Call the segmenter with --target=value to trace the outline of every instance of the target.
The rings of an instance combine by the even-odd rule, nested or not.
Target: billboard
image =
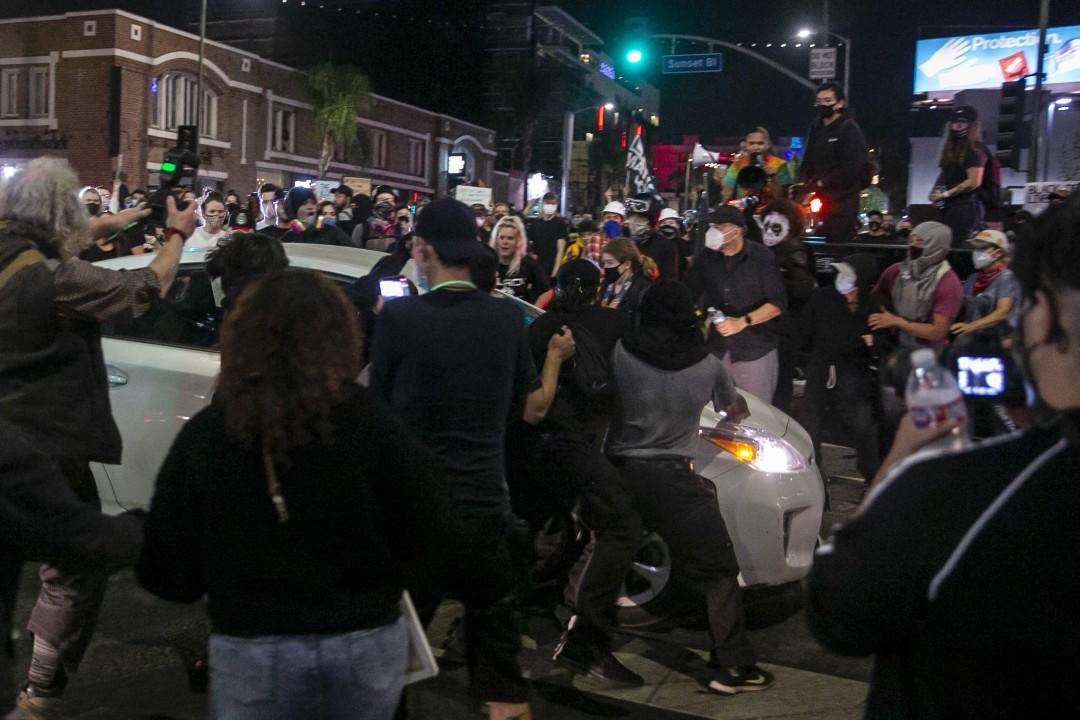
[[[1015,80],[1036,71],[1039,34],[1037,28],[993,33],[919,40],[916,45],[914,94],[964,90],[998,88],[1003,82]],[[1080,83],[1080,25],[1047,29],[1048,52],[1045,59],[1046,84]]]

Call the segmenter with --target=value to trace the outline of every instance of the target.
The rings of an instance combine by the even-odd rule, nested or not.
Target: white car
[[[177,279],[165,301],[140,318],[104,324],[102,342],[109,380],[112,410],[124,441],[122,465],[93,464],[93,471],[106,512],[148,507],[159,467],[183,423],[210,402],[219,369],[215,324],[205,321],[215,308],[214,294],[204,270],[206,252],[200,250],[184,252]],[[740,581],[747,587],[776,587],[798,582],[809,572],[821,522],[825,496],[822,476],[816,466],[810,437],[794,420],[757,398],[743,392],[752,415],[738,424],[725,423],[709,406],[703,410],[696,471],[716,485],[719,506],[730,533],[741,569]],[[662,539],[654,535],[647,539],[629,576],[620,605],[624,622],[637,623],[661,605],[671,578],[670,559]],[[294,243],[284,245],[292,266],[316,270],[344,285],[368,273],[384,253],[359,249]],[[116,269],[145,267],[153,256],[141,255],[102,261],[99,265]],[[529,321],[543,312],[514,298]]]

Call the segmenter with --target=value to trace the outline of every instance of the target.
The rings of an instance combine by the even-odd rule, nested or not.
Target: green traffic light
[[[169,162],[167,161],[162,163],[161,170],[162,172],[169,173],[175,172],[176,168],[175,163]]]
[[[628,52],[626,56],[628,62],[632,64],[640,63],[643,58],[643,53],[639,50],[635,49]]]

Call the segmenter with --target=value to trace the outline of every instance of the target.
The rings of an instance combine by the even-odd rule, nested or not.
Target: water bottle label
[[[958,420],[963,424],[966,419],[966,408],[963,398],[961,397],[950,403],[943,405],[924,407],[911,407],[909,410],[914,426],[919,429],[924,429],[941,426],[952,420]]]

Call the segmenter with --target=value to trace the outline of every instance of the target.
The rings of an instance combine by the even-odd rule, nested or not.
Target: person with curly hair
[[[319,717],[339,719],[390,720],[399,701],[407,661],[407,630],[399,609],[406,570],[431,573],[437,565],[430,554],[448,543],[447,512],[435,484],[431,457],[373,393],[353,383],[361,363],[361,335],[354,308],[330,280],[310,271],[289,269],[269,274],[246,289],[223,324],[221,376],[214,401],[185,424],[161,467],[146,526],[146,540],[136,574],[145,589],[166,600],[191,603],[205,596],[212,627],[210,643],[210,717],[230,720]]]
[[[626,238],[617,238],[608,242],[601,252],[601,265],[603,272],[603,283],[601,287],[601,306],[621,309],[632,313],[639,307],[642,297],[649,285],[648,277],[654,276],[656,272],[655,262],[643,255],[634,242]]]

